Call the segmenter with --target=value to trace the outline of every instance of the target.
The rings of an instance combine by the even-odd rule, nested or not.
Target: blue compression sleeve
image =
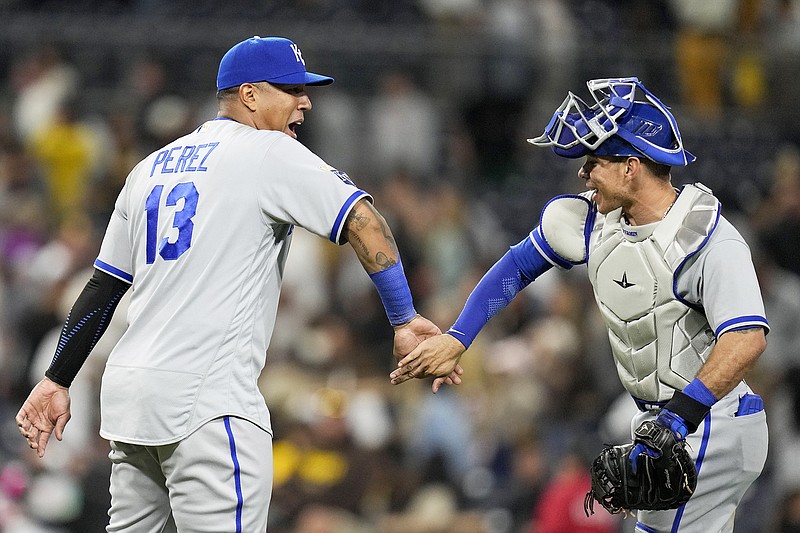
[[[528,237],[514,246],[490,268],[472,291],[460,315],[448,332],[468,348],[485,324],[499,311],[507,306],[520,291],[552,266],[536,249]]]

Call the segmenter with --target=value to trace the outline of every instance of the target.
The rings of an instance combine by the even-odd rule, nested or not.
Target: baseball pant
[[[638,511],[635,532],[643,533],[732,533],[736,509],[747,489],[760,474],[766,461],[768,442],[766,415],[763,409],[753,413],[745,414],[740,413],[740,399],[751,392],[745,383],[740,383],[734,390],[715,404],[697,430],[687,438],[690,452],[698,468],[698,482],[694,493],[688,502],[677,510],[663,511]],[[638,413],[631,422],[634,428],[654,416],[653,411]]]
[[[135,445],[112,441],[109,456],[112,462],[110,490],[111,496],[110,520],[107,532],[166,533],[258,533],[265,532],[273,478],[272,439],[270,434],[250,422],[240,418],[226,416],[209,421],[183,440],[173,444],[154,446]]]

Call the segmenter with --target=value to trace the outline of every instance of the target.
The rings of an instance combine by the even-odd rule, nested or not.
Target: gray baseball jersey
[[[681,260],[675,276],[672,292],[689,305],[703,310],[715,337],[738,327],[752,326],[768,328],[759,287],[748,246],[733,225],[720,215],[713,223],[705,240],[701,239],[695,249],[674,260]],[[628,225],[617,209],[606,217],[596,212],[591,201],[592,191],[578,195],[567,195],[554,198],[543,210],[541,223],[529,236],[539,252],[552,264],[560,268],[569,268],[573,265],[585,263],[610,236],[609,230],[604,228],[609,217],[617,217],[619,224],[615,229],[626,242],[645,242],[662,222],[635,227]],[[679,198],[686,195],[683,190]],[[690,185],[688,190],[696,188]]]
[[[177,442],[209,420],[227,415],[244,418],[271,433],[269,413],[257,386],[275,319],[283,270],[295,224],[338,244],[347,214],[355,202],[369,195],[355,186],[345,174],[329,166],[300,143],[281,132],[257,130],[223,118],[211,121],[147,157],[132,170],[118,198],[95,267],[134,285],[128,315],[129,328],[110,355],[101,385],[101,436],[110,440],[135,444],[156,445]]]
[[[598,305],[609,330],[609,337],[621,382],[634,397],[641,411],[632,419],[631,432],[646,420],[654,418],[667,400],[694,378],[720,335],[737,328],[768,327],[759,286],[748,247],[738,231],[720,213],[719,203],[704,186],[684,186],[674,205],[662,221],[644,226],[628,226],[619,208],[605,216],[596,212],[590,193],[555,198],[543,211],[541,223],[530,236],[539,253],[561,268],[586,262]],[[743,381],[713,406],[696,432],[686,438],[698,470],[698,486],[688,503],[673,511],[638,512],[636,532],[677,531],[688,533],[732,532],[736,508],[748,487],[757,478],[765,464],[768,440],[766,418],[760,398]]]

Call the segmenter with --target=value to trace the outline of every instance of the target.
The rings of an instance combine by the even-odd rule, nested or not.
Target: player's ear
[[[640,159],[636,157],[628,157],[625,163],[626,167],[625,168],[625,173],[628,175],[634,175],[639,169],[641,165]]]
[[[239,88],[239,99],[246,107],[252,111],[255,111],[256,107],[256,88],[253,84],[247,83],[243,83]]]

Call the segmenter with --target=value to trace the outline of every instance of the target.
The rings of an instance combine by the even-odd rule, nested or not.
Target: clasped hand
[[[452,336],[447,334],[429,337],[418,345],[398,362],[398,367],[390,375],[391,383],[396,385],[413,378],[435,377],[431,389],[436,394],[443,384],[460,384],[463,368],[458,364],[461,356],[465,350],[464,346]]]

